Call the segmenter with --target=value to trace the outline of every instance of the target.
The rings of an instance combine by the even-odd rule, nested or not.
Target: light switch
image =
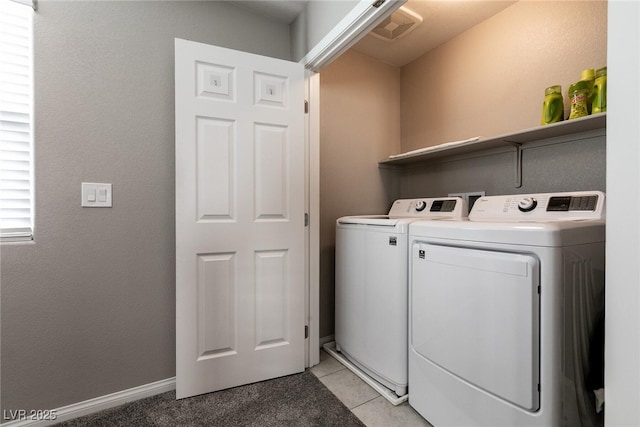
[[[82,191],[81,207],[112,207],[112,184],[108,183],[81,183]]]

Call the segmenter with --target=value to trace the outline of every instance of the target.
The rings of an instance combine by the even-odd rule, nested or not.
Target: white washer
[[[407,361],[408,341],[408,225],[417,219],[466,219],[468,209],[465,201],[460,198],[429,198],[425,199],[401,199],[394,202],[388,215],[339,217],[336,226],[335,338],[337,349],[366,374],[400,396],[407,394],[408,372]]]
[[[410,224],[410,340],[409,361],[410,405],[434,426],[564,426],[570,427],[602,425],[602,416],[595,415],[594,392],[585,388],[585,378],[589,371],[589,341],[596,322],[604,309],[604,250],[605,236],[604,207],[605,195],[600,191],[483,197],[474,204],[467,222],[452,223],[421,221]]]

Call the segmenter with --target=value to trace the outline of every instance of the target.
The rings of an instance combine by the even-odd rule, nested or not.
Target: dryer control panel
[[[605,220],[605,194],[600,191],[583,191],[581,192],[549,193],[493,196],[487,196],[479,198],[474,205],[469,215],[469,220],[474,221],[557,221],[586,220]]]
[[[445,198],[432,198],[410,199],[399,199],[394,202],[388,214],[389,218],[403,218],[407,217],[414,218],[437,219],[457,219],[466,218],[468,209],[466,201],[458,197],[449,197]]]

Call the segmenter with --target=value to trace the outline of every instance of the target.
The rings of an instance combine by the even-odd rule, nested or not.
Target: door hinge
[[[381,6],[381,5],[385,3],[386,0],[376,0],[378,1],[373,1],[375,2],[371,5],[376,8],[377,8]]]
[[[304,225],[305,227],[309,226],[309,215],[310,214],[306,213],[304,215]]]
[[[304,103],[304,112],[306,115],[309,111],[309,104],[307,100],[305,100]]]
[[[304,337],[306,340],[309,336],[309,329],[308,325],[305,325],[304,330]]]

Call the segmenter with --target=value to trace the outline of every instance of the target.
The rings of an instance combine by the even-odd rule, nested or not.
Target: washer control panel
[[[414,217],[421,218],[431,218],[435,219],[440,218],[459,219],[467,217],[468,208],[465,200],[458,197],[448,197],[446,198],[433,198],[411,199],[399,199],[394,202],[388,216],[392,218]]]
[[[487,196],[479,198],[474,205],[469,215],[469,220],[474,221],[558,221],[593,219],[605,219],[605,193],[598,191],[584,191],[582,192],[550,193],[494,196]]]

